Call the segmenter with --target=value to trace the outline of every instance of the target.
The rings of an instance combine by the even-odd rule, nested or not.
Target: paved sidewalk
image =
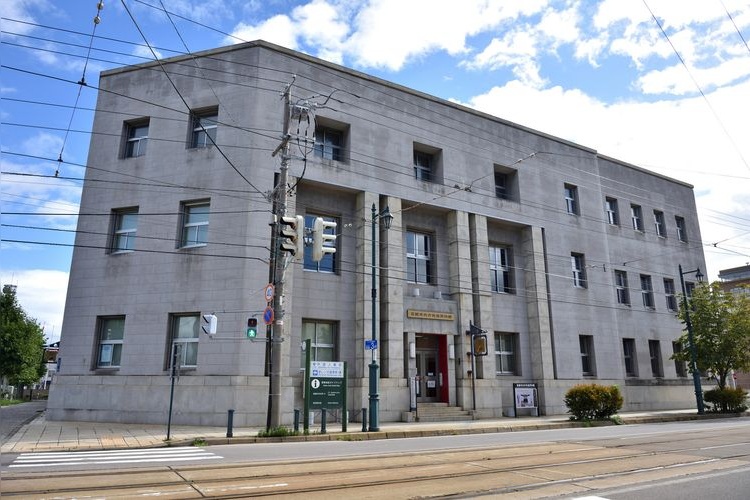
[[[167,425],[157,425],[58,421],[47,421],[43,413],[37,413],[37,417],[24,425],[12,436],[3,442],[0,453],[13,453],[51,451],[93,450],[191,445],[198,440],[209,444],[223,444],[280,441],[360,440],[521,431],[576,427],[583,425],[570,421],[566,416],[506,418],[480,420],[426,423],[381,423],[379,432],[361,432],[361,423],[353,422],[349,424],[347,433],[341,433],[341,423],[328,423],[327,434],[320,434],[320,427],[313,427],[309,435],[265,439],[256,437],[261,428],[233,428],[233,437],[226,438],[227,427],[171,425],[170,440],[166,441]],[[620,413],[623,424],[660,422],[709,418],[727,418],[727,415],[697,415],[694,409],[654,412]],[[36,407],[31,407],[28,411],[36,411]]]

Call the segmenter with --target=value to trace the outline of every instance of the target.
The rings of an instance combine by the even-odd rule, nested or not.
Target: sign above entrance
[[[425,311],[409,309],[407,311],[407,318],[420,319],[427,319],[448,321],[452,321],[455,319],[455,315],[453,313],[449,313],[430,311]]]

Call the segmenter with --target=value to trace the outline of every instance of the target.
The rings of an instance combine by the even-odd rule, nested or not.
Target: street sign
[[[365,340],[365,349],[368,350],[375,350],[378,348],[378,344],[377,340]]]
[[[274,285],[269,283],[265,286],[264,290],[264,294],[266,302],[269,303],[273,300],[275,294],[275,290]]]
[[[263,315],[263,319],[265,324],[268,325],[272,324],[274,319],[274,311],[272,307],[268,306],[264,309]]]

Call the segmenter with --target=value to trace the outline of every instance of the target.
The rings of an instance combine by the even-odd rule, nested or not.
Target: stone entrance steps
[[[418,403],[417,414],[417,421],[422,422],[435,422],[458,421],[464,421],[473,420],[473,416],[470,412],[459,407],[448,406],[448,403]]]

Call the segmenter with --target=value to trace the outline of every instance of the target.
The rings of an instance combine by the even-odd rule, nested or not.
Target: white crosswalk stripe
[[[222,457],[199,447],[177,447],[169,448],[130,449],[120,450],[66,452],[32,453],[20,454],[8,467],[40,467],[103,464],[113,464],[175,462],[221,459]]]

